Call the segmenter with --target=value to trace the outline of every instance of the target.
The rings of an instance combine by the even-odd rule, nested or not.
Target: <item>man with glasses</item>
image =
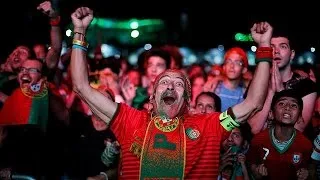
[[[245,85],[242,78],[242,75],[247,72],[248,62],[247,56],[244,50],[238,47],[233,47],[226,52],[225,55],[223,67],[224,76],[221,81],[217,81],[218,78],[210,82],[207,82],[205,86],[210,87],[209,89],[218,95],[221,99],[221,111],[225,111],[227,109],[232,106],[240,103],[244,100],[243,95],[246,89]]]
[[[0,112],[0,126],[4,128],[8,131],[8,135],[4,140],[4,146],[0,148],[3,157],[1,157],[0,167],[11,167],[16,171],[12,173],[31,175],[35,177],[45,176],[52,177],[60,176],[63,169],[55,169],[49,172],[48,163],[57,167],[62,163],[61,159],[57,157],[63,157],[62,152],[64,140],[66,136],[66,126],[69,121],[69,114],[63,100],[55,91],[53,87],[47,80],[48,79],[43,72],[44,65],[42,61],[37,59],[27,59],[20,66],[18,76],[19,88],[15,89],[11,96],[9,96]],[[53,159],[49,156],[43,156],[54,153],[58,155]]]

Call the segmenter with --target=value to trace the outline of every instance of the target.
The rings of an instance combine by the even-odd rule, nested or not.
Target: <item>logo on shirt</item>
[[[296,152],[293,154],[292,161],[294,164],[299,164],[301,162],[302,158],[302,154],[297,152]]]
[[[158,129],[163,132],[173,132],[178,127],[180,119],[178,118],[180,117],[177,117],[173,119],[165,119],[167,118],[161,119],[161,118],[157,116],[158,117],[154,117],[154,123],[157,129]]]
[[[39,83],[35,84],[30,86],[32,87],[30,88],[33,92],[37,92],[40,91],[41,84]]]
[[[186,131],[187,136],[192,140],[193,140],[197,139],[200,135],[200,134],[199,130],[191,128],[187,128]]]

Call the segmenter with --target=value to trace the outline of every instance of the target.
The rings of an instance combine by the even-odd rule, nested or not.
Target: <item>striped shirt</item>
[[[204,180],[208,179],[217,179],[218,175],[220,152],[220,142],[225,131],[219,122],[219,112],[210,114],[188,115],[184,117],[184,126],[186,130],[191,128],[193,130],[200,133],[199,137],[193,140],[186,135],[186,154],[185,179],[200,179]],[[121,103],[118,107],[117,111],[111,123],[111,128],[120,144],[122,157],[121,158],[119,173],[119,179],[139,179],[140,161],[137,155],[129,151],[134,142],[143,142],[143,139],[138,137],[144,137],[146,132],[148,123],[151,115],[144,111],[140,111]]]

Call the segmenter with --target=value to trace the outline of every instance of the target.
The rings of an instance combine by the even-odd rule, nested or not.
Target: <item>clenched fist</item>
[[[261,22],[259,23],[255,23],[251,29],[251,35],[254,40],[259,46],[260,47],[270,47],[270,43],[272,35],[273,29],[271,25],[267,22]]]
[[[81,7],[77,9],[76,10],[71,16],[75,31],[85,34],[85,32],[87,28],[90,24],[93,19],[93,12],[90,8],[86,7]]]

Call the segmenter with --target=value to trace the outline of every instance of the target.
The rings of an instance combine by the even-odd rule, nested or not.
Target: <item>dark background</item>
[[[65,26],[71,22],[70,15],[78,6],[89,6],[94,10],[95,16],[121,19],[132,18],[161,18],[166,22],[168,37],[167,42],[173,44],[188,46],[195,49],[200,48],[211,48],[223,43],[226,48],[240,43],[234,41],[234,34],[237,32],[249,33],[253,23],[257,21],[269,21],[276,28],[289,30],[291,36],[295,42],[297,51],[309,51],[311,46],[316,48],[316,56],[318,56],[320,49],[319,43],[320,39],[319,33],[320,29],[319,25],[320,21],[320,10],[312,10],[316,7],[315,3],[304,1],[300,1],[295,5],[291,1],[279,6],[280,1],[239,2],[225,1],[218,2],[218,1],[191,3],[180,1],[173,5],[173,1],[135,1],[83,0],[56,0],[52,2],[60,11],[62,18],[62,23],[63,33],[65,33]],[[1,52],[0,56],[2,61],[18,44],[31,44],[38,41],[40,42],[49,43],[49,27],[48,19],[36,9],[37,5],[43,1],[38,0],[20,0],[16,1],[6,1],[7,5],[2,5],[1,16],[2,29]],[[186,28],[181,28],[181,19],[183,13],[187,18]]]

